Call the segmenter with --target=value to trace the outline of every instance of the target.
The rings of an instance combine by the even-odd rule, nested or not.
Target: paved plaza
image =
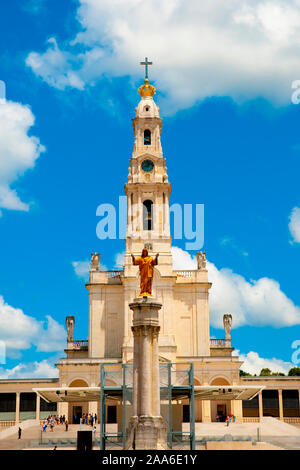
[[[258,450],[266,448],[266,442],[272,449],[293,450],[300,450],[300,426],[289,425],[273,418],[264,418],[261,423],[231,423],[228,427],[223,423],[196,423],[196,432],[197,450],[205,450],[205,441],[218,443],[232,439],[233,445],[239,445],[238,442],[252,441],[256,442],[258,435],[258,428],[261,442],[254,445],[252,450]],[[80,429],[80,425],[71,425],[66,433],[64,425],[55,425],[53,432],[50,430],[43,432],[41,426],[34,424],[32,426],[22,431],[22,436],[19,441],[16,427],[10,431],[14,433],[5,438],[1,438],[0,432],[0,450],[15,450],[28,449],[33,450],[37,449],[52,450],[56,444],[58,450],[62,449],[75,450],[77,433]],[[99,450],[99,444],[100,426],[98,423],[96,434],[96,444],[93,450]],[[108,443],[107,449],[121,450],[121,446],[113,446]],[[82,425],[80,430],[91,430],[91,427],[87,425]],[[174,443],[174,450],[183,449],[180,445]],[[188,449],[188,443],[183,447]],[[111,431],[115,431],[113,424]],[[41,440],[43,443],[42,447],[40,444]],[[189,426],[186,422],[184,426]]]

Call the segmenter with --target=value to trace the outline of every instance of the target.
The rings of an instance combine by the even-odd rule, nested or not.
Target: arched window
[[[145,129],[144,132],[144,145],[151,145],[151,131],[149,129]]]
[[[143,230],[153,230],[153,204],[151,200],[145,200],[143,203]]]

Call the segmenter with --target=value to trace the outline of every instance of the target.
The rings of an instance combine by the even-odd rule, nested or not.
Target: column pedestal
[[[129,306],[133,313],[133,324],[132,328],[134,339],[133,380],[133,415],[130,420],[127,430],[127,439],[126,448],[145,449],[162,449],[166,448],[166,433],[167,431],[160,414],[160,386],[158,345],[159,325],[159,311],[162,306],[158,301],[151,297],[141,297],[134,300]]]

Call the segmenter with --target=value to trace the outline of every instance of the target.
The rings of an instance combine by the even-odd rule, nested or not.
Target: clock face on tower
[[[150,160],[148,159],[143,161],[141,166],[143,171],[148,173],[152,171],[154,167],[154,163]]]

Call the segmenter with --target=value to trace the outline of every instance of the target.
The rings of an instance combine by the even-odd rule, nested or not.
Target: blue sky
[[[293,18],[298,15],[294,2],[276,2],[270,11],[266,1],[246,2],[244,10],[238,10],[230,0],[220,28],[220,5],[217,0],[199,5],[193,0],[185,10],[182,1],[170,2],[169,9],[162,5],[160,18],[154,16],[157,0],[149,0],[152,7],[148,13],[154,34],[146,34],[142,3],[136,0],[120,6],[117,1],[94,1],[0,0],[0,79],[6,83],[6,101],[0,111],[0,231],[0,338],[7,343],[7,361],[0,368],[0,377],[46,376],[54,373],[53,364],[62,353],[65,315],[75,315],[75,339],[86,339],[88,334],[88,298],[84,278],[76,273],[73,263],[87,263],[92,251],[100,252],[103,265],[114,268],[116,255],[124,250],[124,240],[99,241],[96,236],[96,209],[100,203],[117,204],[119,195],[123,195],[133,143],[132,118],[139,99],[137,88],[142,82],[144,72],[138,62],[147,54],[154,62],[150,74],[157,89],[156,99],[163,119],[162,143],[172,189],[171,203],[203,203],[205,207],[205,249],[211,266],[210,275],[217,285],[212,294],[212,336],[223,337],[220,319],[223,313],[233,313],[232,343],[245,359],[249,371],[253,371],[255,359],[259,365],[270,364],[273,369],[288,370],[293,351],[291,343],[300,338],[300,301],[299,278],[300,245],[299,184],[300,158],[300,106],[291,102],[292,82],[300,78],[298,31]],[[183,267],[193,266],[196,252],[190,252]],[[201,31],[199,46],[191,39]],[[176,246],[185,251],[185,242],[176,241]],[[201,21],[209,26],[209,41]]]

